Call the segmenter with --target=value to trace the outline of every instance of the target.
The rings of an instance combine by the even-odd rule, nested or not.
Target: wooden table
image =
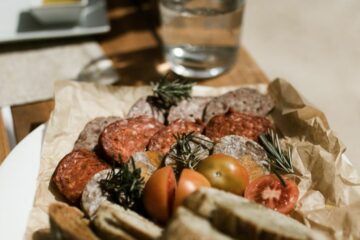
[[[163,63],[160,46],[161,42],[157,33],[158,21],[156,1],[147,2],[140,5],[134,5],[133,1],[120,0],[122,1],[108,1],[108,13],[112,28],[111,32],[95,38],[102,47],[106,55],[111,57],[118,72],[121,77],[121,81],[117,85],[139,85],[146,84],[159,78],[159,74],[156,68],[159,64]],[[245,49],[242,48],[239,53],[239,58],[235,66],[227,73],[216,78],[201,81],[199,84],[203,85],[214,86],[264,83],[269,82],[267,78],[248,54]],[[15,106],[11,108],[15,130],[16,140],[18,142],[22,139],[37,126],[47,121],[54,106],[54,101],[50,99],[45,101]],[[3,121],[0,117],[0,165],[10,150],[9,143]]]

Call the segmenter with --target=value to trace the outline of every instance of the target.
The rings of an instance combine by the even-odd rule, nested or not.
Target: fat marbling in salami
[[[212,98],[210,97],[191,97],[193,98],[184,99],[177,104],[176,106],[172,106],[169,111],[168,117],[167,118],[169,123],[170,123],[178,119],[183,119],[189,121],[203,120],[204,109],[208,103]]]
[[[107,126],[101,134],[99,139],[99,143],[102,148],[107,156],[113,159],[118,162],[127,162],[132,154],[136,152],[144,151],[151,137],[162,128],[163,128],[163,124],[158,121],[154,118],[145,116],[141,116],[133,118],[125,119],[117,121]]]
[[[205,110],[204,119],[206,123],[213,117],[217,115],[227,112],[231,107],[234,111],[248,113],[254,115],[265,116],[274,106],[272,98],[268,95],[261,94],[260,92],[255,89],[247,88],[240,88],[235,90],[214,98],[214,99],[209,102]]]
[[[76,203],[80,198],[83,191],[88,181],[98,172],[102,170],[106,169],[110,167],[109,165],[98,158],[96,154],[90,151],[83,149],[74,150],[65,156],[59,163],[56,169],[52,178],[54,183],[58,189],[65,197],[68,201],[72,203]]]
[[[210,120],[205,129],[205,135],[211,139],[216,142],[222,137],[229,135],[236,135],[243,136],[256,141],[259,135],[267,131],[272,125],[270,121],[266,117],[256,116],[244,113],[236,112],[230,109],[227,113],[215,116]]]
[[[110,117],[98,117],[88,122],[80,134],[74,145],[74,149],[86,149],[91,151],[95,148],[98,143],[98,140],[101,133],[106,126],[113,122],[122,119],[119,117],[112,116]]]
[[[169,125],[162,129],[158,132],[151,138],[148,146],[148,150],[150,151],[154,151],[158,152],[162,155],[164,155],[168,153],[171,147],[176,141],[175,135],[183,134],[192,133],[190,132],[198,133],[202,132],[204,126],[200,123],[187,121],[185,120],[179,119],[169,124]]]

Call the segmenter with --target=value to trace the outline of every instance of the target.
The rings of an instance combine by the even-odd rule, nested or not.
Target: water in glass
[[[160,0],[160,7],[162,26],[161,32],[164,44],[165,57],[170,64],[173,71],[180,75],[197,78],[207,78],[216,76],[229,69],[236,59],[239,46],[240,31],[244,6],[244,0]]]

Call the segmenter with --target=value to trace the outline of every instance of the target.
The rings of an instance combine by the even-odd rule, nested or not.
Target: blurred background
[[[270,79],[280,77],[289,80],[311,102],[324,111],[328,118],[330,125],[347,147],[346,153],[359,170],[360,168],[360,44],[360,1],[356,0],[314,0],[249,0],[246,7],[242,40],[245,47]]]

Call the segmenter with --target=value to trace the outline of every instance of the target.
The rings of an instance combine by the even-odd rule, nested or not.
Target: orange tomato
[[[192,193],[202,187],[210,187],[211,185],[209,181],[201,174],[193,170],[189,169],[184,169],[181,173],[176,191],[175,193],[174,210],[179,206],[180,206],[184,199]]]
[[[182,202],[187,196],[201,187],[210,187],[209,181],[201,174],[193,170],[185,169],[181,172],[179,180],[177,184],[174,172],[171,166],[167,166],[159,169],[153,173],[146,184],[143,195],[144,208],[153,219],[161,223],[165,223],[169,218],[173,212]]]
[[[173,171],[172,167],[168,166],[159,169],[154,172],[149,179],[145,186],[143,195],[144,205],[147,212],[157,221],[161,222],[165,222],[171,216],[172,203],[171,199],[173,199],[175,194],[176,186],[176,182],[175,175]]]
[[[239,195],[243,195],[246,187],[249,183],[249,176],[247,171],[242,165],[240,161],[230,156],[223,154],[214,154],[203,160],[199,163],[196,170],[204,175],[211,183],[212,187],[224,190]]]

